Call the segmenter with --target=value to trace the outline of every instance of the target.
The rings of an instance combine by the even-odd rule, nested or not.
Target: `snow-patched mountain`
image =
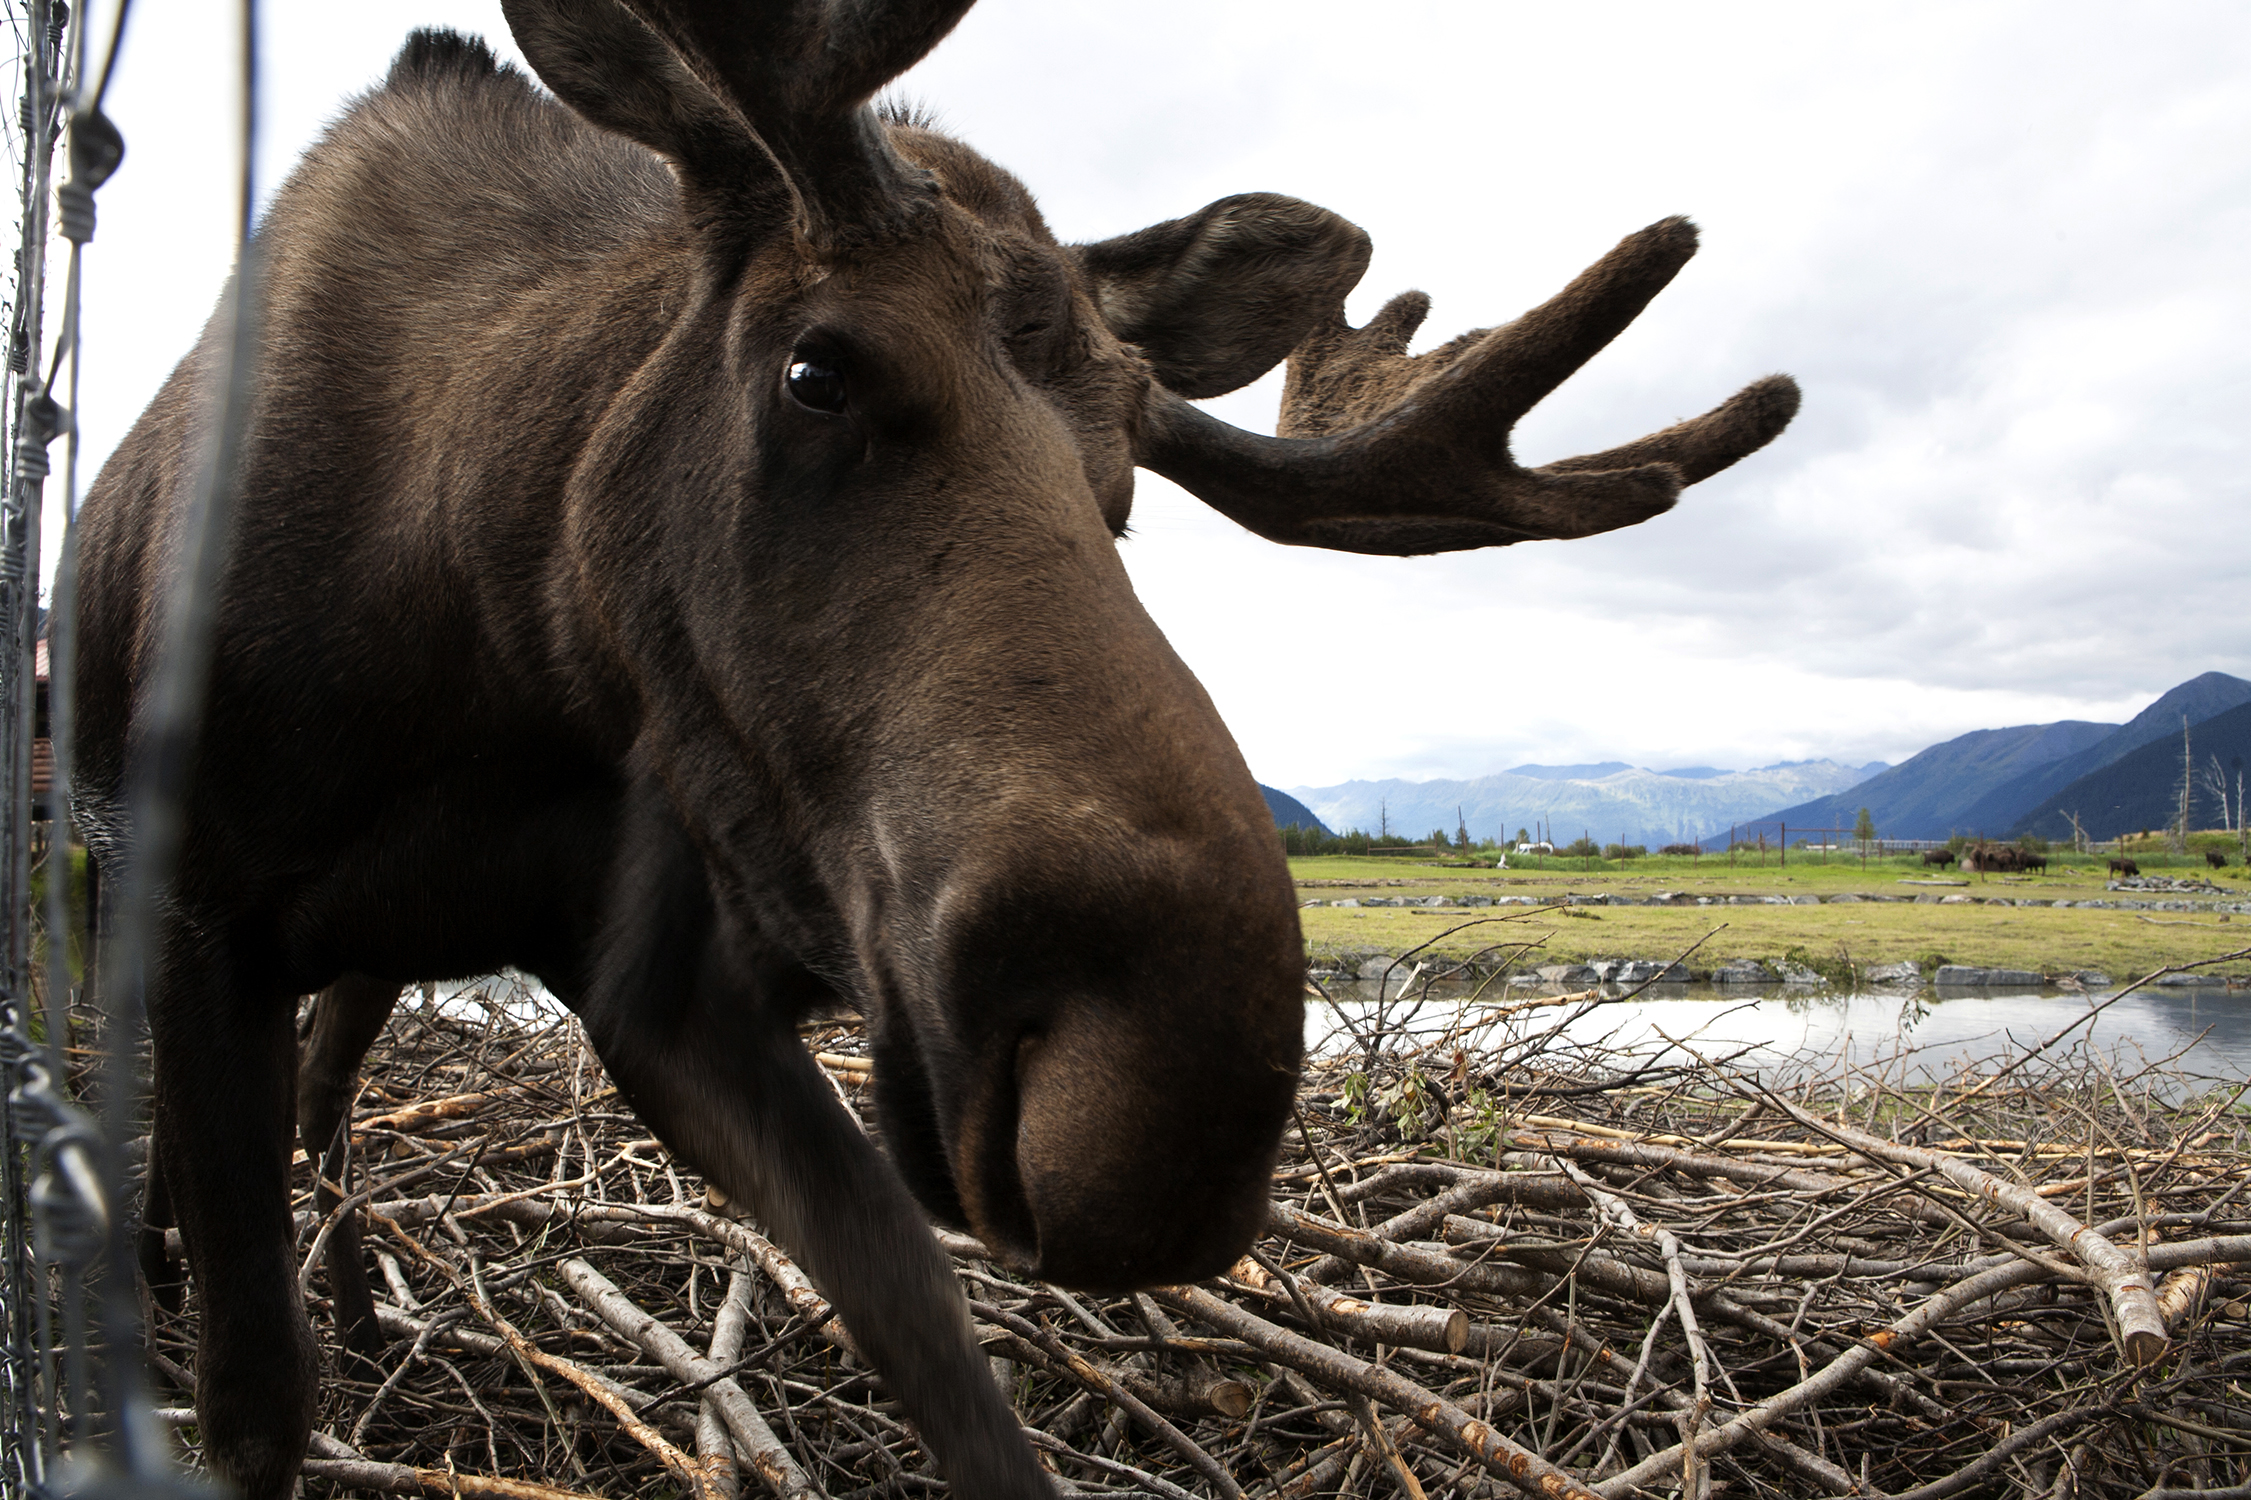
[[[1472,838],[1511,838],[1519,830],[1547,826],[1559,844],[1587,835],[1602,843],[1623,842],[1650,846],[1697,840],[1782,806],[1842,791],[1887,768],[1880,762],[1857,767],[1818,760],[1777,764],[1748,771],[1720,771],[1700,766],[1667,773],[1611,763],[1582,767],[1524,766],[1471,780],[1354,781],[1331,787],[1295,787],[1288,790],[1332,829],[1376,832],[1384,826],[1406,843],[1466,823]]]

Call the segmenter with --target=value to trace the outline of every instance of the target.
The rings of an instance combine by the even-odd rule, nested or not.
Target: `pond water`
[[[1545,1007],[1497,1014],[1530,998],[1521,988],[1496,1005],[1497,987],[1472,1004],[1473,985],[1435,985],[1418,1011],[1411,1000],[1385,1005],[1375,983],[1328,984],[1335,1007],[1315,1003],[1308,1011],[1307,1046],[1331,1052],[1351,1049],[1352,1041],[1337,1012],[1362,1026],[1382,1010],[1415,1036],[1429,1041],[1458,1028],[1457,1042],[1507,1049],[1511,1039],[1558,1027],[1569,1040],[1639,1060],[1721,1059],[1768,1076],[1874,1071],[1901,1083],[1953,1077],[2037,1047],[2100,1005],[2101,1009],[2047,1055],[2092,1054],[2120,1080],[2160,1064],[2173,1083],[2164,1092],[2203,1082],[2233,1085],[2251,1077],[2251,993],[2194,988],[2141,990],[2114,1001],[2105,993],[1984,992],[1971,994],[1791,992],[1780,988],[1724,991],[1708,985],[1652,986],[1633,999],[1608,999],[1598,1006]]]
[[[1556,1028],[1578,1049],[1612,1053],[1608,1062],[1725,1060],[1774,1080],[1872,1071],[1897,1082],[1929,1081],[1981,1070],[2042,1044],[2097,1007],[2101,1010],[2047,1054],[2055,1059],[2092,1054],[2120,1081],[2158,1068],[2169,1096],[2211,1085],[2233,1086],[2251,1077],[2251,992],[2208,988],[2151,988],[2113,1000],[2108,993],[1883,991],[1851,993],[1781,987],[1650,986],[1631,1000],[1612,988],[1598,1006],[1538,1004],[1552,995],[1456,982],[1421,985],[1404,1001],[1394,979],[1388,1004],[1377,982],[1326,982],[1333,1003],[1308,1005],[1305,1042],[1314,1052],[1344,1053],[1355,1046],[1344,1019],[1363,1027],[1380,1013],[1392,1029],[1418,1042],[1451,1037],[1452,1044],[1512,1053],[1525,1039]],[[544,1012],[559,1020],[565,1012],[535,981],[513,973],[434,987],[437,1008],[468,1017],[483,1009]]]

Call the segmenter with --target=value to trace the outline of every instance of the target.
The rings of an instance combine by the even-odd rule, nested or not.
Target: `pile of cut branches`
[[[1618,1057],[1571,1041],[1538,1009],[1481,1026],[1374,1027],[1365,1014],[1311,1063],[1277,1171],[1269,1233],[1225,1278],[1126,1297],[1089,1297],[1024,1279],[946,1234],[993,1368],[1065,1491],[1170,1496],[1468,1495],[2113,1496],[2251,1495],[2251,1286],[2251,1162],[2237,1090],[2201,1094],[2161,1069],[2130,1073],[2070,1042],[1905,1085],[1862,1074],[1751,1077],[1692,1052]],[[676,1165],[612,1094],[574,1022],[500,985],[403,1003],[369,1061],[353,1132],[386,1348],[372,1365],[333,1352],[307,1490],[512,1497],[916,1494],[943,1489],[928,1458],[814,1286],[719,1195]],[[857,1027],[841,1022],[805,1038],[857,1109],[871,1073]],[[185,1390],[194,1334],[193,1306],[154,1330],[157,1366]],[[311,1167],[300,1161],[299,1255],[316,1258]],[[327,1339],[320,1271],[308,1283]]]

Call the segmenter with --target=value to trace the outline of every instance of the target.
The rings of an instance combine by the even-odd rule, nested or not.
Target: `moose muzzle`
[[[1266,1217],[1269,1175],[1295,1081],[1301,1008],[1292,996],[1289,1036],[1233,1037],[1225,1048],[1187,1047],[1097,1003],[1074,1005],[1043,1034],[1020,1045],[1015,1072],[1017,1111],[1009,1155],[1030,1235],[1031,1268],[1045,1279],[1102,1293],[1197,1279],[1223,1271],[1256,1236]]]
[[[1252,1240],[1265,1219],[1269,1177],[1298,1076],[1304,1024],[1302,940],[1270,828],[1233,841],[1166,850],[1170,840],[1148,840],[1117,860],[1082,862],[1076,879],[1025,879],[1030,851],[954,883],[934,911],[935,985],[878,1019],[877,1085],[887,1146],[917,1194],[940,1217],[964,1223],[1009,1263],[1052,1281],[1101,1292],[1196,1279],[1225,1269]],[[1194,865],[1202,875],[1159,893],[1140,880],[1152,863]]]

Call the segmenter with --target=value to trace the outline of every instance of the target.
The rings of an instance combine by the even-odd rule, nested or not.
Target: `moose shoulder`
[[[150,1217],[176,1216],[202,1307],[196,1402],[209,1464],[256,1500],[287,1495],[308,1439],[316,1361],[289,1251],[292,1112],[316,1157],[336,1138],[358,1061],[402,983],[519,965],[575,1008],[623,1093],[677,1154],[743,1201],[804,1261],[964,1493],[1043,1496],[1049,1489],[978,1352],[925,1214],[969,1229],[1027,1273],[1100,1290],[1210,1275],[1254,1236],[1300,1056],[1302,954],[1290,885],[1263,801],[1212,705],[1135,600],[1116,553],[1137,465],[1168,475],[1256,532],[1288,542],[1394,555],[1588,534],[1641,521],[1781,430],[1797,401],[1786,378],[1763,380],[1706,416],[1605,453],[1527,470],[1509,452],[1511,424],[1624,327],[1694,251],[1685,220],[1652,225],[1516,323],[1406,355],[1426,304],[1410,294],[1355,330],[1340,311],[1369,253],[1360,230],[1316,206],[1254,193],[1101,245],[1058,244],[1022,185],[959,143],[868,104],[951,27],[964,1],[507,0],[510,27],[553,98],[461,36],[422,32],[291,176],[260,230],[264,337],[202,741],[150,991],[156,1114]],[[216,332],[184,362],[99,479],[83,531],[77,800],[99,856],[132,858],[124,788],[155,659],[155,611],[212,399]],[[838,1002],[867,1013],[888,1159],[846,1117],[794,1036],[799,1015]],[[1187,404],[1251,381],[1290,358],[1279,438],[1233,430]],[[372,1310],[351,1234],[332,1238],[331,1285],[348,1337],[372,1337]],[[294,998],[324,990],[298,1087]]]

